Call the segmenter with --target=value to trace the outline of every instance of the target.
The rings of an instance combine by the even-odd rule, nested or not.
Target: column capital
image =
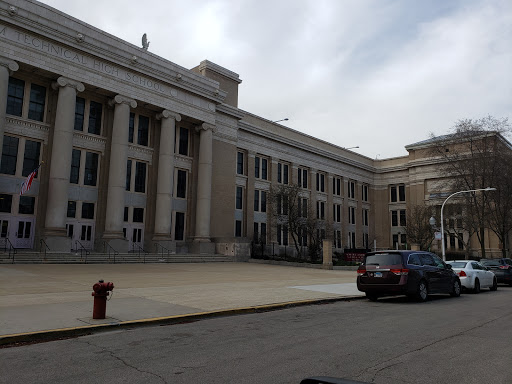
[[[163,110],[162,112],[157,114],[156,117],[157,120],[166,119],[171,118],[178,122],[181,121],[181,115],[177,113],[167,110]]]
[[[133,99],[120,95],[116,95],[115,97],[108,102],[109,106],[114,106],[117,104],[126,104],[130,106],[132,108],[136,108],[137,106],[137,102]]]
[[[18,63],[12,60],[6,58],[0,57],[0,66],[6,67],[9,71],[10,76],[11,74],[19,69],[19,67]]]
[[[52,87],[55,91],[56,90],[61,87],[65,87],[67,86],[75,89],[78,94],[78,92],[82,92],[85,90],[85,86],[80,82],[61,76],[55,81],[57,82],[52,83]]]
[[[196,132],[199,132],[203,130],[206,131],[210,130],[213,132],[217,131],[216,130],[216,126],[212,124],[206,123],[204,123],[196,127]]]

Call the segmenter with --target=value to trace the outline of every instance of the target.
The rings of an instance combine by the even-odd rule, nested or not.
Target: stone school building
[[[317,217],[328,225],[334,249],[404,246],[407,242],[404,230],[407,206],[420,203],[441,204],[435,199],[445,191],[436,174],[436,166],[420,156],[422,144],[408,146],[409,156],[375,160],[298,132],[238,108],[238,88],[242,82],[237,73],[206,60],[193,69],[187,69],[109,34],[37,1],[0,1],[0,145],[2,152],[0,167],[0,239],[16,248],[39,250],[42,240],[52,252],[65,252],[79,248],[101,251],[107,245],[120,252],[154,249],[157,245],[183,253],[244,253],[253,239],[280,247],[292,246],[286,225],[273,226],[269,218],[268,195],[272,185],[299,184],[301,204],[316,208]],[[28,192],[20,195],[21,185],[38,164],[42,165]],[[461,245],[455,242],[447,248],[458,251]]]

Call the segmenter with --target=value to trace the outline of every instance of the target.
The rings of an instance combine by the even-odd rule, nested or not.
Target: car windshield
[[[467,262],[448,262],[448,264],[449,264],[454,268],[465,268],[467,264]]]
[[[482,260],[481,263],[485,266],[500,266],[500,263],[496,261],[486,260]]]
[[[402,264],[402,259],[400,254],[389,253],[380,254],[368,255],[365,260],[365,265],[387,266],[392,265],[397,265]]]

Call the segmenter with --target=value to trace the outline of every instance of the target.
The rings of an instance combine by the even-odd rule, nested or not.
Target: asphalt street
[[[485,291],[479,294],[464,294],[458,299],[445,295],[435,296],[425,303],[411,302],[402,297],[382,299],[376,302],[357,300],[291,308],[282,310],[217,318],[172,325],[143,327],[97,334],[72,339],[0,349],[0,367],[2,382],[11,383],[276,383],[298,383],[305,377],[318,375],[339,377],[378,384],[423,383],[487,383],[512,383],[512,306],[512,288],[500,286],[497,292]]]

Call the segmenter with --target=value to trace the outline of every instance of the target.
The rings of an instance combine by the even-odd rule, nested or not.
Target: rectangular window
[[[261,212],[266,212],[266,193],[265,191],[261,191]]]
[[[144,221],[144,208],[134,208],[133,211],[133,222],[143,223]]]
[[[349,223],[350,224],[356,224],[355,213],[355,207],[348,207]]]
[[[253,240],[255,243],[259,243],[259,227],[258,223],[255,222],[253,226]]]
[[[242,221],[240,220],[236,220],[235,223],[235,237],[242,237]]]
[[[178,170],[177,173],[177,195],[176,193],[177,198],[186,198],[187,184],[187,171],[183,170]]]
[[[244,153],[242,152],[237,152],[237,174],[242,175],[244,175]]]
[[[405,226],[407,225],[406,220],[406,210],[400,210],[400,224],[401,226]]]
[[[182,241],[184,240],[184,231],[185,227],[184,226],[185,214],[182,212],[176,212],[175,216],[176,220],[175,227],[175,240]]]
[[[18,209],[19,214],[34,214],[35,201],[35,197],[26,196],[22,196],[20,197],[19,206],[19,211]]]
[[[260,178],[260,159],[257,155],[255,158],[255,178]]]
[[[308,188],[308,178],[307,173],[308,173],[307,169],[299,168],[298,169],[298,185],[302,187],[303,188]]]
[[[102,104],[94,101],[90,101],[89,118],[88,133],[99,135],[101,134],[102,108]]]
[[[94,219],[94,203],[90,203],[84,202],[82,204],[82,213],[81,217],[84,219]]]
[[[99,158],[97,153],[87,152],[86,153],[85,169],[84,176],[84,185],[95,186],[97,182],[98,160]]]
[[[338,223],[341,222],[341,205],[339,204],[333,204],[333,221]]]
[[[12,195],[4,194],[0,194],[0,212],[5,213],[11,213],[12,201]]]
[[[266,244],[267,231],[266,230],[266,223],[261,223],[261,242],[264,244]]]
[[[317,201],[317,219],[324,220],[325,218],[325,202],[319,201]]]
[[[137,129],[138,137],[137,144],[144,146],[148,146],[149,138],[149,117],[139,115],[138,124],[138,131]]]
[[[22,115],[24,94],[25,82],[21,80],[14,78],[10,77],[8,86],[7,107],[6,112],[7,114],[21,117]]]
[[[80,97],[76,97],[75,113],[74,130],[83,131],[83,127],[85,118],[85,99]]]
[[[236,189],[236,209],[243,209],[243,188],[239,186],[237,186]]]
[[[369,188],[368,185],[363,185],[362,188],[362,201],[363,201],[367,202],[368,200],[368,192]]]
[[[450,240],[450,248],[455,248],[456,241],[455,240],[455,236],[454,234],[450,234],[449,237],[450,237],[449,242]]]
[[[16,171],[16,165],[17,159],[19,138],[10,136],[4,136],[3,144],[3,148],[0,169],[0,173],[4,174],[15,175]]]
[[[363,226],[368,226],[369,224],[369,211],[367,209],[363,209],[362,211],[363,215],[362,218],[363,222]]]
[[[133,143],[134,138],[135,122],[135,115],[134,113],[130,113],[129,124],[129,137],[128,141],[131,143]]]
[[[285,164],[283,164],[283,184],[287,185],[289,182],[289,165]]]
[[[397,202],[397,190],[396,186],[391,186],[390,191],[390,196],[391,202]]]
[[[325,192],[325,175],[323,174],[317,173],[316,176],[316,190],[320,192]]]
[[[368,249],[369,249],[369,237],[368,233],[364,233],[363,236],[363,248]]]
[[[76,201],[68,201],[67,213],[67,217],[70,218],[76,218]]]
[[[402,245],[406,245],[407,243],[407,235],[405,234],[401,234],[401,243]]]
[[[333,195],[340,196],[341,196],[342,189],[341,187],[342,183],[342,179],[337,177],[336,176],[333,180]]]
[[[35,84],[31,84],[30,98],[29,103],[28,119],[39,121],[43,122],[44,118],[44,113],[46,97],[46,88],[42,86]]]
[[[77,184],[79,183],[79,177],[80,163],[81,151],[73,148],[72,153],[71,169],[70,174],[70,183]]]
[[[350,181],[348,185],[348,198],[355,199],[355,183],[354,181]]]
[[[261,160],[261,178],[264,180],[268,180],[267,173],[268,160],[263,158]]]
[[[188,156],[189,144],[189,130],[188,128],[180,127],[179,144],[179,154],[181,155]]]
[[[404,201],[406,200],[405,195],[405,187],[404,185],[400,185],[398,188],[399,192],[399,201],[403,202]]]
[[[349,248],[354,249],[356,246],[356,237],[355,232],[349,232],[348,235]]]
[[[128,222],[129,218],[129,207],[124,207],[124,222]]]
[[[254,197],[254,211],[259,211],[259,200],[260,192],[259,190],[255,190]]]
[[[146,177],[146,163],[140,162],[136,162],[135,177],[135,192],[138,192],[145,193]]]
[[[131,190],[131,182],[132,164],[132,160],[127,160],[127,164],[126,179],[126,190],[129,191]]]
[[[464,249],[463,234],[461,233],[459,233],[457,237],[458,237],[458,248],[459,250],[463,250]]]
[[[398,226],[398,211],[394,210],[395,211],[391,211],[391,215],[392,221],[391,225],[395,227]]]

